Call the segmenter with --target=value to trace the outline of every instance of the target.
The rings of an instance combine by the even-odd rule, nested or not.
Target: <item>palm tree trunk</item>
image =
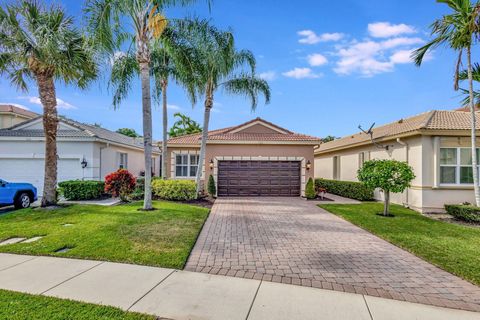
[[[196,177],[196,189],[197,197],[203,189],[201,181],[202,173],[205,160],[206,146],[208,135],[210,115],[211,109],[213,105],[213,95],[210,89],[207,89],[207,93],[205,102],[204,119],[204,123],[202,132],[201,147],[200,149],[199,164]]]
[[[152,124],[151,101],[149,62],[140,62],[140,73],[142,92],[143,125],[144,152],[145,166],[145,189],[143,210],[153,210],[152,203],[151,178],[152,172]]]
[[[44,109],[43,116],[43,123],[45,139],[45,162],[44,181],[43,194],[41,204],[42,207],[46,207],[57,203],[56,187],[57,187],[57,147],[56,142],[58,122],[58,118],[56,106],[56,94],[53,76],[40,74],[36,76],[40,99]]]
[[[167,143],[168,137],[167,133],[168,127],[168,121],[167,98],[167,93],[168,81],[169,80],[165,79],[162,82],[162,87],[163,117],[163,133],[161,166],[162,174],[162,178],[165,179],[167,178],[167,163],[166,161],[168,156],[167,147]]]
[[[388,216],[389,214],[389,209],[390,195],[390,191],[384,190],[384,209],[383,214],[384,216]]]
[[[471,115],[471,139],[472,161],[473,180],[474,186],[474,191],[476,206],[480,206],[480,190],[478,172],[477,163],[476,140],[476,117],[474,97],[473,80],[472,66],[471,59],[471,48],[470,45],[467,49],[468,69],[469,90],[469,94],[470,98],[469,104]]]

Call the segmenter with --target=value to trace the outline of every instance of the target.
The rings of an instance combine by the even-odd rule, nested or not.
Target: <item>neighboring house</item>
[[[127,169],[137,177],[144,169],[143,139],[139,138],[131,138],[123,135],[100,127],[89,125],[61,117],[59,121],[57,138],[58,158],[58,182],[74,179],[97,180],[103,180],[105,175],[120,168]],[[45,140],[43,129],[42,116],[15,125],[7,129],[0,129],[0,178],[7,181],[16,182],[28,182],[36,186],[41,194],[43,189],[44,171]],[[158,176],[160,164],[160,150],[154,147],[152,171]]]
[[[362,165],[364,161],[371,159],[394,159],[408,162],[413,168],[416,176],[410,188],[402,194],[392,194],[392,201],[399,204],[403,204],[421,212],[443,212],[444,204],[453,204],[465,202],[475,203],[474,198],[470,146],[470,113],[459,110],[454,111],[431,111],[382,126],[373,129],[373,136],[377,146],[372,143],[370,136],[364,133],[359,133],[323,144],[315,152],[315,177],[321,178],[352,181],[357,181],[357,171]],[[376,191],[376,199],[382,199],[383,195]],[[480,114],[477,113],[477,124],[480,120]],[[477,136],[477,146],[480,146],[480,140]],[[381,148],[388,146],[388,150]]]
[[[304,195],[305,185],[308,178],[313,177],[314,165],[314,148],[320,144],[320,139],[311,136],[295,133],[259,118],[233,127],[210,131],[208,135],[205,162],[202,167],[202,178],[205,183],[212,174],[217,185],[217,192],[219,196],[297,196]],[[167,146],[167,165],[169,169],[167,176],[174,179],[189,179],[194,180],[199,166],[198,162],[200,147],[201,133],[169,138]]]
[[[32,112],[28,110],[11,105],[0,105],[0,129],[7,128],[39,116],[39,114]]]

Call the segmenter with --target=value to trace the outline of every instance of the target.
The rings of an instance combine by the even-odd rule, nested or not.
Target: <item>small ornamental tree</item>
[[[119,169],[119,170],[111,173],[105,176],[105,192],[110,194],[114,197],[119,197],[123,201],[127,201],[129,196],[133,191],[135,187],[136,183],[136,179],[128,170],[124,169]]]
[[[215,197],[216,195],[216,187],[215,180],[212,174],[211,176],[210,174],[207,187],[207,190],[210,195],[210,196]]]
[[[375,188],[380,188],[384,193],[384,207],[383,216],[390,216],[389,211],[390,193],[400,193],[410,186],[411,181],[415,178],[412,167],[405,162],[393,160],[371,160],[365,162],[362,167],[358,172],[358,179],[368,187]]]
[[[308,199],[315,199],[316,197],[316,192],[314,182],[312,178],[309,178],[306,185],[305,192],[305,197]]]

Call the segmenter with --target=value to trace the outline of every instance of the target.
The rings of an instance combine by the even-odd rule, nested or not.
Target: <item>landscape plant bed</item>
[[[447,271],[463,278],[475,284],[480,286],[480,256],[478,252],[480,245],[480,229],[472,227],[459,225],[431,219],[411,210],[398,205],[392,205],[390,209],[395,218],[385,218],[375,215],[382,211],[383,203],[368,203],[358,204],[320,204],[319,206],[384,239]]]
[[[0,290],[0,319],[22,320],[24,319],[47,320],[62,320],[66,319],[85,320],[97,319],[108,320],[153,320],[157,317],[131,312],[127,312],[115,307],[103,306],[50,297]]]
[[[142,212],[137,210],[143,206],[141,202],[106,207],[94,205],[74,205],[64,206],[51,210],[24,209],[0,215],[0,242],[8,238],[17,237],[30,238],[41,235],[45,237],[35,242],[29,243],[22,243],[0,246],[0,252],[36,255],[45,255],[121,262],[182,269],[208,214],[209,210],[201,207],[171,202],[154,201],[153,206],[158,210]],[[70,248],[65,252],[56,252],[63,248]]]

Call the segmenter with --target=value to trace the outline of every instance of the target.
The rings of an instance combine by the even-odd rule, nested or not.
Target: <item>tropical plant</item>
[[[434,22],[431,26],[431,32],[433,39],[419,49],[415,50],[412,56],[417,66],[420,66],[426,55],[429,51],[443,45],[452,49],[458,53],[454,81],[454,89],[459,91],[459,76],[464,52],[466,52],[467,64],[467,75],[469,86],[468,91],[469,107],[471,114],[471,138],[472,160],[472,169],[475,199],[477,206],[480,206],[480,190],[476,154],[476,123],[474,97],[473,78],[471,53],[472,47],[478,39],[479,35],[480,27],[479,15],[480,11],[480,1],[462,0],[437,0],[438,3],[446,4],[453,12],[442,17]]]
[[[305,197],[308,199],[315,199],[317,195],[315,188],[314,182],[312,178],[309,178],[307,183],[306,186],[305,193]]]
[[[109,174],[105,177],[105,192],[112,195],[114,197],[119,197],[123,201],[129,201],[129,196],[133,191],[136,185],[136,179],[128,170],[124,169],[120,169],[116,171]]]
[[[336,137],[331,135],[329,135],[321,139],[322,143],[325,143],[333,141],[339,138]]]
[[[127,95],[136,74],[140,75],[142,98],[143,128],[145,175],[145,183],[144,210],[152,210],[151,183],[152,151],[152,127],[150,78],[151,74],[151,63],[152,43],[161,36],[167,25],[167,19],[161,14],[167,7],[179,3],[183,5],[194,2],[194,0],[87,0],[85,11],[87,15],[88,28],[99,51],[107,53],[113,63],[112,72],[110,83],[114,91],[113,103],[116,108]],[[125,53],[118,53],[124,43],[128,44],[130,49]]]
[[[116,132],[124,135],[129,137],[136,138],[141,136],[133,129],[129,128],[121,128],[117,130],[116,131]]]
[[[215,180],[213,176],[214,175],[210,175],[209,177],[207,189],[209,195],[213,197],[217,196],[216,195],[216,185]]]
[[[181,113],[175,113],[173,117],[178,118],[170,129],[169,134],[170,137],[175,137],[202,132],[202,129],[199,123],[187,116]]]
[[[154,179],[152,183],[153,192],[155,196],[159,197],[160,199],[176,201],[183,201],[194,200],[196,196],[196,189],[195,182],[190,180],[174,180]]]
[[[472,67],[472,74],[473,82],[474,80],[477,84],[480,83],[480,65],[479,63],[475,63]],[[465,106],[469,106],[470,102],[470,97],[469,90],[461,88],[460,89],[465,96],[465,97],[462,101],[462,105]],[[480,91],[476,90],[474,90],[474,105],[475,103],[477,110],[480,103]],[[460,81],[468,80],[468,70],[463,70],[459,73],[458,77]]]
[[[211,110],[213,106],[215,93],[221,88],[225,94],[244,95],[250,99],[252,111],[257,107],[259,94],[264,95],[266,104],[270,102],[270,89],[268,83],[255,75],[256,63],[254,55],[249,50],[236,50],[233,34],[228,31],[222,31],[211,25],[208,21],[196,19],[183,22],[179,29],[184,31],[183,36],[191,47],[193,52],[192,64],[195,71],[195,84],[197,93],[204,97],[204,116],[199,163],[203,165],[205,158],[205,153]],[[201,182],[202,170],[198,169],[196,177],[197,190],[197,196],[202,188]]]
[[[369,188],[380,188],[384,194],[384,207],[383,216],[389,216],[390,193],[400,193],[410,186],[411,182],[415,177],[412,167],[405,162],[394,160],[371,160],[365,162],[362,167],[358,171],[358,179],[362,182]]]
[[[45,139],[45,167],[43,195],[41,205],[47,206],[56,204],[57,170],[57,148],[56,144],[58,120],[55,82],[60,81],[68,85],[72,84],[84,89],[90,81],[96,77],[97,68],[87,41],[82,34],[74,25],[73,18],[67,15],[61,7],[56,5],[46,6],[36,1],[23,0],[17,3],[0,8],[0,74],[6,75],[12,85],[23,91],[28,91],[28,80],[33,80],[38,88],[39,97],[43,107],[43,123]]]

